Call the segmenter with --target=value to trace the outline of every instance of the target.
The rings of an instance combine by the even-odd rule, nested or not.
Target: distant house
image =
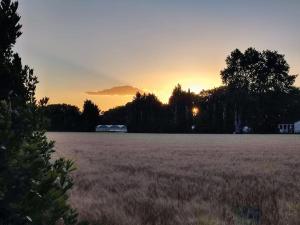
[[[97,132],[115,132],[126,133],[127,131],[127,127],[124,125],[98,125],[95,130]]]
[[[284,134],[300,133],[300,121],[293,123],[286,123],[278,124],[278,127],[279,133]]]
[[[300,121],[296,122],[294,124],[294,133],[300,134]]]
[[[294,124],[286,123],[282,123],[284,124],[279,124],[278,127],[279,133],[284,134],[289,134],[294,133]]]

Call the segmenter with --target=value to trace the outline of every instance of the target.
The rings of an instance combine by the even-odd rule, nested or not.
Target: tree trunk
[[[241,133],[241,116],[237,106],[235,107],[234,118],[234,127],[235,129],[234,133],[238,134]]]

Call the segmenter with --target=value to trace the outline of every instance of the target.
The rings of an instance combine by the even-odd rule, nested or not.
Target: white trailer
[[[95,130],[97,132],[114,132],[123,133],[127,133],[127,127],[124,125],[98,125]]]

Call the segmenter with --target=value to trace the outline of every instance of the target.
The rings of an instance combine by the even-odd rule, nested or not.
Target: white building
[[[300,133],[300,121],[298,121],[294,123],[286,123],[278,124],[278,127],[279,133],[284,134]]]
[[[278,125],[279,133],[284,134],[289,134],[294,133],[294,124],[280,124]]]
[[[95,130],[97,132],[114,132],[127,133],[127,127],[124,125],[98,125]]]
[[[294,124],[294,133],[300,134],[300,121],[296,122]]]

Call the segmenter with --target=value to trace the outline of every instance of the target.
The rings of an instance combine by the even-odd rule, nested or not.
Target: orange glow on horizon
[[[154,93],[162,103],[167,104],[174,88],[177,84],[181,84],[183,91],[188,91],[188,89],[195,94],[199,94],[204,89],[209,89],[221,85],[221,82],[216,72],[210,71],[199,71],[191,70],[186,72],[182,71],[164,71],[156,73],[145,73],[142,80],[129,81],[126,83],[143,90],[147,93]],[[69,88],[48,86],[45,80],[42,80],[38,86],[37,91],[37,100],[45,96],[50,98],[49,104],[56,104],[63,103],[75,105],[82,110],[84,100],[88,99],[91,100],[98,105],[102,112],[115,107],[124,105],[132,100],[134,96],[104,96],[90,95],[86,94],[86,91],[91,90],[99,90],[114,87],[109,85],[97,85],[96,82],[90,84],[91,88],[84,88],[75,85]]]

